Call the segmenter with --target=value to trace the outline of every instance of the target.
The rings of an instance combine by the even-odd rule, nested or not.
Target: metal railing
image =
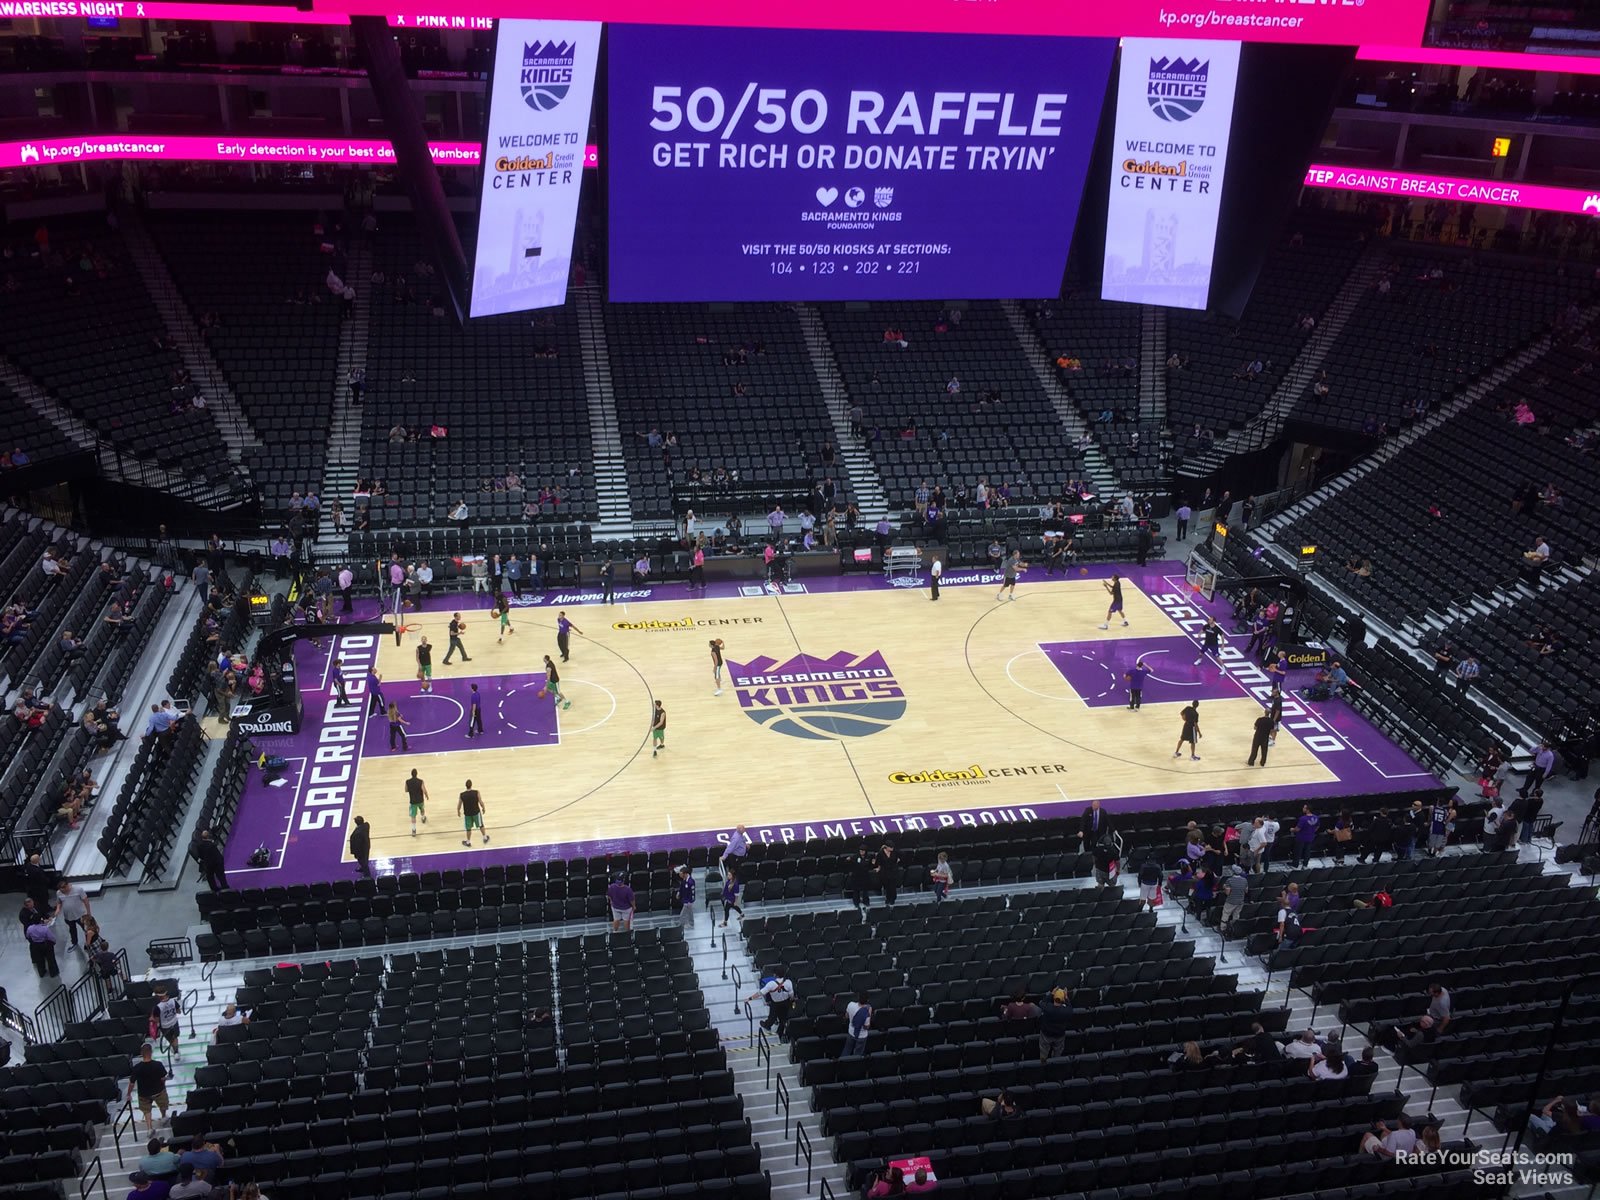
[[[121,1110],[113,1121],[111,1132],[119,1166],[125,1167],[122,1149],[122,1141],[125,1132],[130,1134],[134,1133],[134,1110],[131,1098],[125,1099]]]
[[[759,1061],[765,1069],[764,1086],[771,1087],[772,1060],[771,1055],[771,1044],[764,1027],[759,1027],[756,1032],[756,1047]]]
[[[79,1188],[80,1200],[86,1200],[93,1192],[97,1184],[99,1189],[102,1200],[108,1200],[103,1168],[98,1157],[91,1159],[88,1166],[79,1177]]]
[[[737,962],[731,965],[731,971],[734,994],[734,1016],[740,1015],[741,1006],[744,1002],[742,995],[742,979]]]
[[[202,981],[208,985],[208,1001],[215,1001],[214,976],[223,960],[219,958],[205,964],[202,970]]]
[[[749,1024],[749,1038],[752,1044],[755,1044],[756,1032],[756,1022],[752,1005],[748,1000],[742,1002],[743,1010]]]
[[[819,1200],[836,1200],[835,1193],[826,1178],[821,1178],[819,1181]]]
[[[783,1135],[786,1140],[789,1136],[789,1128],[791,1105],[789,1090],[781,1074],[776,1077],[776,1084],[774,1089],[775,1101],[775,1115],[781,1111],[784,1118]]]
[[[807,1170],[806,1184],[808,1192],[811,1190],[813,1177],[813,1154],[811,1144],[802,1123],[798,1119],[795,1123],[795,1149],[794,1164],[797,1168],[803,1155]]]
[[[182,965],[194,960],[193,942],[186,936],[154,939],[147,944],[147,955],[153,968]]]
[[[0,1025],[20,1034],[23,1038],[25,1045],[37,1044],[38,1040],[37,1030],[34,1021],[23,1012],[5,1001],[0,1000]]]

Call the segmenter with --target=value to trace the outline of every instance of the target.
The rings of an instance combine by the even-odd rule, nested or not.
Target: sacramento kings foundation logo
[[[560,104],[572,86],[575,44],[567,42],[537,42],[524,45],[520,83],[521,95],[530,108],[543,112],[552,110]]]
[[[1164,57],[1151,60],[1147,88],[1147,102],[1159,119],[1171,122],[1186,121],[1199,112],[1206,98],[1209,68],[1209,61],[1176,59],[1170,60]]]
[[[800,654],[782,663],[764,656],[743,664],[729,661],[727,665],[740,708],[752,721],[788,736],[812,740],[840,740],[870,736],[885,729],[906,713],[905,696],[879,651],[858,659],[847,651],[824,659]]]

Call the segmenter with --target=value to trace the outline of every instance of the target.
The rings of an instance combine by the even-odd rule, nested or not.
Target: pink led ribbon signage
[[[392,164],[395,160],[393,147],[388,141],[355,139],[314,139],[166,136],[143,134],[117,134],[0,142],[0,169],[122,160],[316,163],[352,166]],[[482,146],[475,142],[434,142],[429,147],[436,165],[476,166],[482,161]],[[598,147],[588,144],[583,157],[586,169],[598,166]]]
[[[318,24],[345,24],[350,13],[382,15],[397,27],[489,29],[498,16],[676,25],[1043,35],[1088,37],[1159,36],[1338,45],[1420,45],[1429,0],[1120,0],[1114,5],[1095,0],[874,0],[777,0],[761,7],[734,0],[429,0],[427,9],[396,13],[394,0],[314,0],[313,11],[267,5],[240,6],[155,0],[0,0],[0,18],[98,18]]]
[[[1410,199],[1454,201],[1600,217],[1600,191],[1514,182],[1448,177],[1394,171],[1316,164],[1308,168],[1304,180],[1305,186],[1319,188],[1380,194]]]

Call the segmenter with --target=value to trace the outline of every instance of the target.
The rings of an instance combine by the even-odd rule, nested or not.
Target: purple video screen
[[[612,301],[981,298],[1055,295],[1060,286],[1115,48],[1114,40],[614,25],[609,30],[608,147],[611,297]]]

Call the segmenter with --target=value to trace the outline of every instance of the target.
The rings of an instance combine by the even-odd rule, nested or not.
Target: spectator
[[[1283,1048],[1283,1057],[1290,1059],[1301,1059],[1309,1061],[1317,1057],[1321,1052],[1321,1048],[1318,1043],[1314,1031],[1306,1028],[1298,1038],[1286,1044]]]
[[[1009,1001],[1001,1007],[1001,1015],[1002,1020],[1013,1021],[1031,1020],[1038,1017],[1040,1013],[1039,1007],[1027,999],[1025,989],[1020,987],[1015,989]]]
[[[955,877],[946,852],[939,850],[935,866],[930,871],[930,879],[936,903],[943,902],[947,897],[949,890],[955,886]]]
[[[1417,1143],[1417,1136],[1413,1130],[1410,1119],[1406,1114],[1400,1114],[1393,1129],[1382,1119],[1375,1124],[1373,1132],[1364,1135],[1359,1146],[1361,1151],[1386,1159],[1392,1159],[1399,1155],[1409,1154],[1415,1150]]]
[[[71,881],[63,876],[58,885],[55,913],[68,924],[71,948],[77,949],[79,944],[79,932],[83,922],[91,913],[92,909],[87,895],[76,887]]]
[[[1316,839],[1320,819],[1312,811],[1308,803],[1302,807],[1302,813],[1297,820],[1294,835],[1296,855],[1295,859],[1296,865],[1304,868],[1309,866],[1313,846]]]
[[[606,890],[611,913],[611,927],[613,932],[630,931],[636,911],[636,896],[625,875],[619,873]]]
[[[745,998],[747,1002],[764,996],[768,1005],[768,1015],[762,1023],[762,1029],[775,1029],[780,1042],[787,1040],[786,1035],[787,1025],[795,998],[795,989],[784,968],[779,966],[773,968],[772,974],[763,978],[758,989]]]
[[[1393,1032],[1400,1044],[1413,1047],[1432,1042],[1447,1030],[1452,1018],[1452,1003],[1449,991],[1438,983],[1432,983],[1428,990],[1430,998],[1426,1011],[1417,1024],[1408,1028],[1393,1026]]]
[[[1283,1057],[1283,1051],[1277,1040],[1267,1033],[1258,1021],[1251,1025],[1251,1034],[1232,1049],[1230,1058],[1253,1063],[1273,1062]]]
[[[1039,1056],[1042,1063],[1065,1053],[1065,1037],[1071,1025],[1071,1009],[1065,989],[1057,987],[1050,992],[1043,1007],[1038,1012],[1039,1028]]]
[[[1600,1094],[1589,1097],[1585,1111],[1578,1106],[1576,1102],[1563,1096],[1557,1096],[1538,1112],[1530,1115],[1528,1119],[1529,1130],[1547,1134],[1556,1131],[1569,1135],[1579,1135],[1600,1132]]]
[[[151,1137],[146,1145],[147,1153],[139,1159],[136,1169],[145,1172],[150,1178],[170,1181],[177,1176],[179,1168],[179,1156],[170,1150],[159,1137]]]
[[[723,913],[721,926],[726,928],[731,913],[737,912],[743,922],[745,915],[740,902],[743,886],[738,874],[730,871],[723,880],[721,898]]]
[[[229,1003],[224,1009],[214,1029],[212,1039],[214,1043],[220,1040],[218,1035],[221,1029],[247,1025],[250,1019],[247,1013],[243,1012],[233,1003]]]
[[[1188,1041],[1183,1044],[1182,1050],[1172,1063],[1173,1069],[1180,1072],[1206,1070],[1219,1064],[1221,1058],[1216,1052],[1204,1053],[1197,1042]]]
[[[874,861],[865,846],[862,846],[848,868],[847,881],[851,899],[856,908],[865,912],[870,906],[870,896],[874,880]]]
[[[154,1004],[151,1015],[159,1030],[160,1036],[168,1042],[175,1058],[181,1056],[180,1040],[182,1007],[180,999],[169,996],[164,987],[158,986],[153,993]]]
[[[146,1122],[147,1128],[153,1130],[152,1108],[159,1107],[163,1121],[167,1119],[169,1106],[165,1084],[170,1074],[165,1064],[153,1059],[153,1044],[147,1041],[141,1047],[139,1060],[134,1063],[131,1070],[125,1099],[131,1102],[137,1097],[138,1106]]]
[[[1350,1075],[1355,1078],[1371,1078],[1376,1076],[1379,1068],[1375,1058],[1375,1048],[1369,1044],[1363,1050],[1360,1060],[1349,1063],[1347,1068]]]
[[[1248,883],[1248,878],[1243,867],[1236,863],[1229,866],[1222,880],[1223,893],[1225,898],[1219,924],[1219,932],[1225,937],[1229,936],[1241,914],[1246,898]]]
[[[186,1164],[179,1167],[178,1181],[168,1193],[169,1200],[207,1200],[215,1195],[225,1195],[204,1179],[198,1178],[194,1166]]]
[[[1315,1080],[1340,1081],[1348,1078],[1349,1074],[1347,1062],[1342,1049],[1336,1047],[1330,1042],[1325,1054],[1313,1058],[1307,1074]]]
[[[1146,906],[1153,912],[1164,900],[1162,893],[1162,868],[1156,860],[1147,860],[1139,867],[1138,878],[1141,903]]]
[[[845,1039],[841,1057],[860,1056],[866,1054],[873,1011],[867,991],[861,990],[856,993],[854,999],[846,1006],[845,1019]]]
[[[982,1098],[980,1102],[980,1113],[994,1121],[1003,1121],[1013,1119],[1019,1115],[1019,1109],[1015,1099],[1007,1090],[1002,1090],[992,1098]]]
[[[200,1178],[207,1180],[214,1180],[225,1162],[217,1144],[207,1142],[202,1134],[194,1134],[190,1147],[180,1155],[180,1169],[186,1166],[192,1167]]]
[[[166,1200],[170,1193],[171,1186],[166,1180],[154,1180],[144,1171],[136,1170],[129,1174],[129,1181],[133,1186],[128,1195],[128,1200]]]

